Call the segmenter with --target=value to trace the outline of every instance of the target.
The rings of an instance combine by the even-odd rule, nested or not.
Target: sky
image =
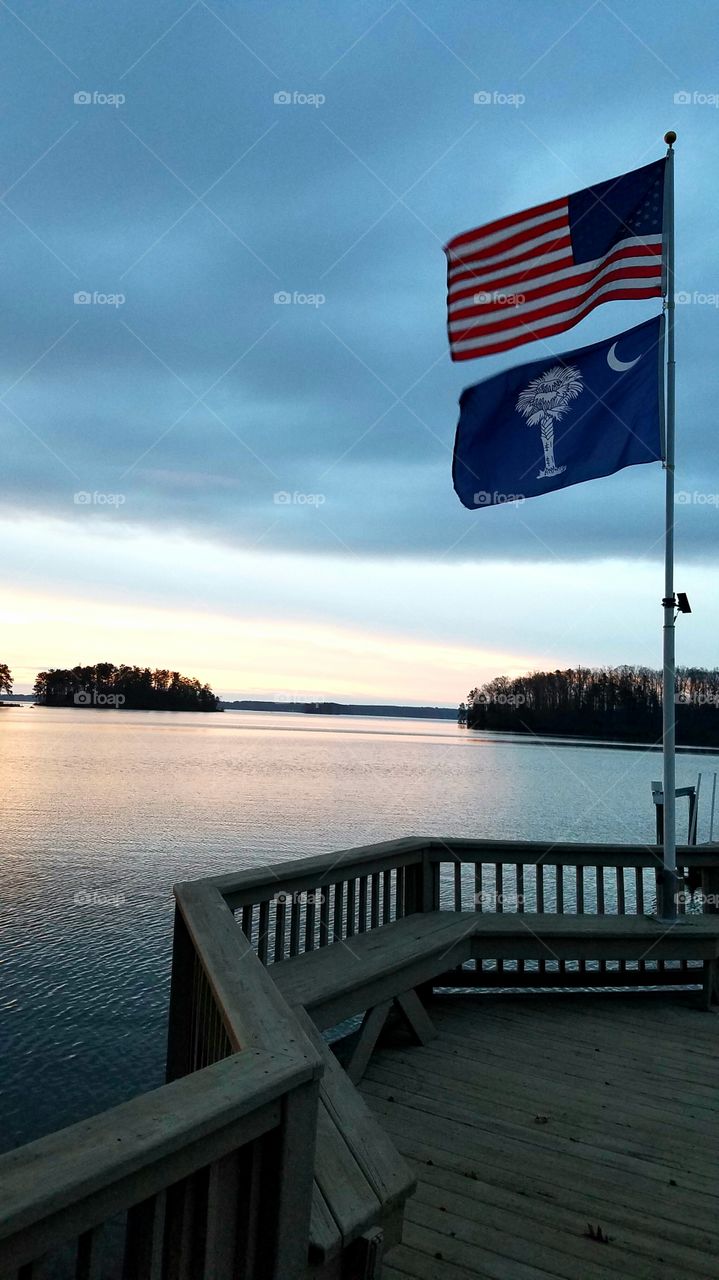
[[[476,0],[246,3],[168,0],[64,6],[18,0],[0,6],[2,306],[0,313],[0,538],[4,549],[0,652],[24,692],[40,669],[106,660],[172,668],[208,681],[221,696],[455,704],[484,679],[540,667],[661,662],[663,477],[658,463],[516,505],[467,512],[451,489],[451,457],[460,391],[502,369],[619,333],[658,312],[660,301],[605,304],[565,335],[506,354],[453,365],[446,348],[444,243],[460,231],[659,159],[665,130],[677,130],[677,588],[688,592],[695,612],[679,621],[679,663],[715,666],[719,615],[715,575],[719,497],[714,380],[719,309],[719,225],[716,220],[719,10],[707,0],[686,0],[671,17],[648,0],[613,6],[602,0]]]

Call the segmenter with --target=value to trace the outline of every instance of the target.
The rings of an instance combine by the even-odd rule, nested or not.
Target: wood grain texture
[[[705,1016],[686,995],[593,995],[585,996],[441,997],[432,1006],[438,1038],[425,1047],[382,1048],[371,1060],[360,1091],[419,1179],[416,1196],[407,1203],[403,1243],[387,1253],[385,1275],[392,1280],[478,1280],[679,1280],[719,1280],[719,1019]],[[590,1239],[587,1224],[601,1228],[609,1243]]]

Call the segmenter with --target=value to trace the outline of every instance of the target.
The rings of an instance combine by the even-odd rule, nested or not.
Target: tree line
[[[469,728],[603,738],[641,742],[656,742],[662,738],[662,673],[642,666],[624,666],[601,668],[578,668],[532,673],[516,678],[498,677],[470,691],[466,704],[460,704],[458,720]],[[678,742],[685,745],[719,746],[719,669],[677,668],[675,704]]]
[[[34,691],[40,704],[50,706],[87,706],[141,710],[160,710],[214,712],[219,710],[219,700],[208,685],[174,671],[104,663],[89,666],[78,665],[70,669],[52,669],[40,672],[35,682]]]

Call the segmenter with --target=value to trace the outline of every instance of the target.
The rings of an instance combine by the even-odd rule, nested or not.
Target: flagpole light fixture
[[[690,614],[692,611],[686,593],[681,592],[677,592],[675,596],[666,597],[662,601],[663,608],[676,608],[678,614]]]

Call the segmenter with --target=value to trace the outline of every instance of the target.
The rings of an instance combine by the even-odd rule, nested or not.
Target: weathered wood
[[[309,1261],[319,1266],[341,1254],[343,1247],[343,1238],[324,1196],[315,1181],[313,1191],[309,1246]]]
[[[315,1179],[342,1236],[344,1247],[379,1220],[380,1212],[380,1201],[346,1142],[341,1130],[322,1103],[318,1113],[315,1167]]]
[[[335,890],[333,926],[333,939],[340,942],[344,937],[344,884],[340,882],[335,884]]]
[[[254,867],[233,875],[224,874],[208,878],[204,883],[220,891],[232,907],[259,902],[264,893],[271,898],[280,888],[288,892],[301,891],[311,882],[320,885],[419,863],[426,854],[433,863],[453,861],[515,864],[537,863],[545,859],[564,865],[650,867],[661,861],[661,846],[570,843],[547,841],[476,840],[451,837],[409,837],[401,839],[275,864],[270,867]],[[703,847],[684,845],[677,850],[678,864],[683,867],[719,868],[719,844]]]
[[[222,874],[204,879],[202,883],[219,891],[233,909],[243,905],[257,903],[266,891],[269,897],[281,890],[290,894],[301,891],[311,883],[319,885],[349,880],[373,872],[419,862],[424,850],[430,843],[428,838],[407,837],[360,847],[252,868],[230,875]],[[180,889],[193,881],[175,886]]]
[[[401,1206],[414,1189],[415,1181],[403,1160],[374,1117],[307,1013],[298,1009],[297,1015],[323,1062],[324,1072],[320,1086],[320,1098],[327,1112],[344,1139],[382,1206],[383,1214]]]
[[[75,1280],[102,1280],[103,1268],[103,1226],[100,1225],[85,1232],[78,1238],[75,1271]],[[138,1276],[138,1280],[143,1279]]]
[[[166,1070],[166,1078],[168,1082],[182,1077],[192,1070],[190,1050],[193,1035],[191,993],[194,981],[196,961],[195,952],[180,909],[175,906],[174,924]]]
[[[607,960],[624,963],[623,980],[629,975],[639,984],[658,975],[626,969],[626,961],[655,960],[712,959],[719,956],[719,917],[694,916],[672,930],[650,917],[533,914],[530,922],[514,913],[438,912],[417,914],[352,939],[352,946],[299,957],[273,968],[273,978],[290,1005],[302,1005],[311,1010],[318,1026],[327,1027],[431,980],[437,985],[482,985],[490,973],[471,971],[453,976],[453,968],[467,960],[527,960],[539,962],[538,977],[525,970],[520,979],[525,986],[550,981],[553,975],[547,963]],[[605,985],[609,976],[594,969],[565,971],[561,981]],[[680,980],[663,974],[661,981]]]
[[[213,1163],[208,1173],[204,1252],[204,1280],[235,1280],[243,1263],[244,1244],[239,1231],[241,1219],[240,1212],[240,1200],[242,1184],[241,1163],[239,1153],[234,1152]]]
[[[265,1249],[272,1248],[273,1260],[271,1280],[304,1280],[307,1258],[315,1166],[315,1149],[319,1119],[319,1079],[315,1078],[285,1097],[283,1104],[282,1126],[279,1134],[277,1167],[270,1171],[270,1177],[265,1188],[265,1201],[270,1200],[272,1207],[272,1244],[266,1239],[263,1243]]]
[[[347,1074],[352,1083],[357,1083],[362,1077],[386,1021],[392,1005],[392,999],[380,1002],[368,1010],[364,1017],[358,1037],[347,1066]]]
[[[427,1044],[436,1037],[436,1030],[417,995],[413,990],[398,993],[395,999],[395,1003],[400,1009],[405,1019],[419,1044]]]
[[[373,1058],[361,1090],[419,1176],[417,1198],[409,1202],[403,1245],[386,1256],[385,1273],[439,1280],[458,1272],[469,1280],[489,1276],[510,1280],[536,1271],[537,1280],[615,1280],[719,1280],[719,1156],[719,1099],[715,1070],[719,1024],[665,998],[587,997],[439,1001],[436,1007],[439,1036],[429,1047],[409,1050],[381,1049]],[[599,1246],[587,1238],[587,1223],[600,1224],[610,1243]],[[664,1097],[651,1104],[656,1072],[665,1075]],[[700,1087],[707,1106],[691,1121],[696,1105],[692,1089]],[[575,1065],[570,1047],[579,1030],[584,1052]],[[701,1028],[701,1047],[693,1041],[687,1018]],[[702,1086],[687,1083],[694,1060]],[[667,1061],[655,1053],[659,1043],[667,1046]]]
[[[239,929],[232,913],[216,890],[208,889],[202,881],[193,888],[186,886],[176,889],[177,899],[192,941],[202,959],[214,999],[222,1010],[224,1022],[234,1049],[249,1047],[276,1050],[279,1045],[284,1053],[295,1054],[318,1070],[317,1059],[297,1023],[290,1013],[269,972],[261,963]]]
[[[306,955],[273,967],[272,976],[289,1005],[302,1005],[311,1010],[320,1030],[432,979],[440,962],[440,967],[451,959],[469,959],[471,946],[466,916],[456,913],[424,913],[420,912],[349,940],[346,946]],[[489,919],[471,913],[470,919]]]
[[[315,1068],[294,1058],[250,1051],[232,1057],[97,1116],[0,1156],[0,1181],[3,1187],[3,1214],[0,1220],[0,1268],[18,1267],[66,1240],[76,1238],[130,1206],[155,1195],[208,1163],[280,1126],[282,1097],[313,1077]]]
[[[260,904],[259,915],[257,949],[257,954],[261,962],[266,965],[268,961],[269,907],[269,901],[264,901]]]
[[[483,970],[472,970],[466,967],[435,975],[432,988],[448,987],[471,990],[487,990],[516,988],[534,991],[555,988],[566,989],[568,993],[583,989],[608,988],[623,990],[661,987],[666,988],[693,986],[703,987],[703,961],[689,968],[689,976],[682,973],[680,969],[660,971],[647,968],[645,972],[627,967],[622,975],[616,970],[601,969],[607,961],[598,961],[599,967],[580,973],[579,969],[569,969],[566,959],[552,970],[547,963],[542,971],[525,968],[522,972],[487,968],[488,962],[477,960],[477,965],[484,963]],[[520,958],[517,963],[525,966],[533,961]],[[561,968],[563,963],[565,967],[563,974]]]
[[[286,944],[286,915],[287,901],[285,895],[279,895],[276,905],[275,923],[274,962],[280,962],[285,958]]]
[[[379,927],[380,921],[380,873],[373,873],[371,877],[371,901],[370,928],[375,929]]]
[[[123,1280],[163,1280],[163,1264],[166,1199],[164,1191],[131,1207],[127,1216],[123,1265]]]
[[[330,941],[330,887],[328,886],[321,891],[319,933],[319,947],[326,947]]]

